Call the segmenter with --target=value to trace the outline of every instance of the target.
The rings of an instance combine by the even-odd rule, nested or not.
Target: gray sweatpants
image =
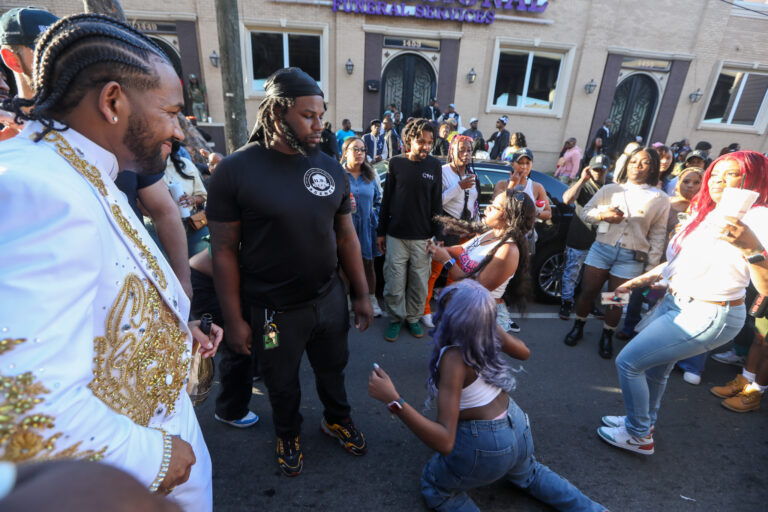
[[[410,323],[418,322],[423,314],[427,293],[427,285],[431,269],[431,259],[426,250],[426,240],[405,240],[386,235],[386,254],[383,272],[385,283],[383,294],[385,308],[390,317],[391,321],[406,321]]]

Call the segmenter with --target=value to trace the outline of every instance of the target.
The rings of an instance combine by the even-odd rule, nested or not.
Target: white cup
[[[752,206],[759,196],[759,193],[748,189],[732,188],[724,188],[721,198],[714,211],[722,217],[730,216],[741,219]]]
[[[183,186],[179,183],[175,183],[175,182],[168,185],[169,190],[175,202],[177,203],[180,215],[182,219],[190,217],[191,213],[189,209],[185,206],[180,205],[179,202],[180,198],[184,195]]]

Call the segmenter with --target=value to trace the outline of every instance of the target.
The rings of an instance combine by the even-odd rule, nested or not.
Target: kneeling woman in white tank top
[[[533,444],[528,417],[509,396],[515,382],[511,370],[502,359],[501,351],[517,359],[527,359],[531,353],[522,341],[502,331],[495,323],[496,311],[494,299],[483,286],[472,280],[464,280],[445,289],[438,300],[433,337],[435,345],[430,362],[427,384],[429,391],[428,405],[437,398],[437,422],[427,419],[401,397],[387,374],[376,365],[369,379],[369,395],[383,402],[428,446],[437,451],[423,469],[421,480],[421,492],[429,508],[444,511],[462,511],[479,510],[466,493],[470,489],[488,485],[503,478],[538,499],[559,510],[576,511],[605,511],[604,507],[586,497],[578,488],[536,460],[533,454]]]
[[[484,221],[462,221],[446,216],[438,218],[447,233],[461,236],[476,235],[464,244],[448,247],[441,247],[428,243],[427,250],[434,260],[445,266],[454,280],[473,278],[489,290],[497,305],[497,322],[507,332],[510,328],[510,316],[502,298],[509,282],[517,274],[507,295],[507,300],[522,309],[530,288],[530,278],[528,270],[529,256],[526,234],[533,228],[536,212],[534,204],[530,197],[521,190],[504,189],[486,209]]]

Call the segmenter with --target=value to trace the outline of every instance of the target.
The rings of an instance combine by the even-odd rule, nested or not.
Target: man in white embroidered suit
[[[175,116],[184,105],[180,81],[164,54],[149,40],[128,26],[98,15],[78,15],[60,20],[40,37],[35,56],[35,98],[5,105],[28,121],[19,136],[0,145],[0,385],[0,459],[20,462],[56,458],[82,458],[107,462],[126,471],[154,491],[168,494],[187,511],[206,511],[212,508],[210,458],[185,387],[194,343],[199,343],[204,357],[214,355],[222,333],[215,325],[210,338],[202,333],[194,321],[187,325],[189,302],[181,286],[112,180],[122,168],[150,174],[163,171],[172,140],[184,138]]]

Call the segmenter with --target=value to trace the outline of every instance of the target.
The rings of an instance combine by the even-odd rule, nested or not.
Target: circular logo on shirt
[[[331,195],[335,190],[335,182],[329,173],[319,168],[311,168],[304,174],[304,184],[308,191],[317,196],[323,197]]]

